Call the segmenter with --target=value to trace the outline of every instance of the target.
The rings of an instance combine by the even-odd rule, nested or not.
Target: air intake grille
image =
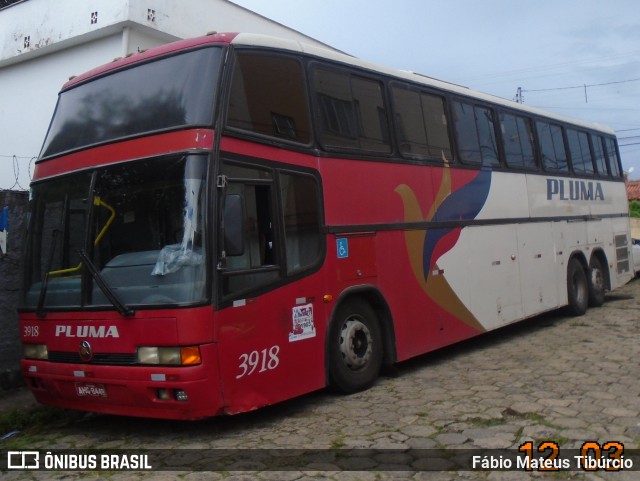
[[[101,365],[116,365],[120,366],[137,364],[137,358],[136,354],[104,353],[95,354],[90,362],[86,362],[81,360],[79,353],[67,352],[48,352],[48,359],[50,362]]]
[[[618,275],[626,273],[630,271],[629,253],[628,242],[628,238],[626,234],[615,235],[616,261],[617,259],[617,273]]]

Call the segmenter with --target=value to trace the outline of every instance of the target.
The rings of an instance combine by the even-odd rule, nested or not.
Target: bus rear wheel
[[[602,261],[596,256],[592,256],[590,263],[589,292],[589,305],[593,307],[598,307],[602,306],[605,300],[605,294],[606,286],[605,273]]]
[[[358,299],[345,302],[336,312],[329,334],[328,344],[329,378],[331,386],[344,393],[351,393],[363,390],[371,386],[379,374],[383,358],[381,332],[377,316],[370,304]]]
[[[589,285],[585,271],[580,261],[573,257],[569,262],[567,274],[568,312],[575,316],[580,316],[585,314],[588,306],[589,298]]]

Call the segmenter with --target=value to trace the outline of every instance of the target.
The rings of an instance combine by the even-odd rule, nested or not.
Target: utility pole
[[[514,98],[514,101],[518,103],[524,103],[523,91],[521,87],[518,87],[517,90],[516,94]]]

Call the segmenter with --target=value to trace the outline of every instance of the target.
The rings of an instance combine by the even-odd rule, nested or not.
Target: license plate
[[[76,392],[79,397],[107,397],[107,393],[106,388],[103,384],[91,383],[76,383]]]

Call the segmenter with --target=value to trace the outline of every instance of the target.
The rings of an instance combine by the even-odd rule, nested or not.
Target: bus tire
[[[598,256],[593,255],[590,262],[589,289],[589,305],[593,307],[599,307],[603,305],[605,300],[606,280],[605,273],[602,261]]]
[[[363,390],[371,386],[375,381],[380,371],[383,358],[383,346],[378,318],[373,308],[367,303],[360,299],[352,299],[339,306],[335,314],[329,333],[328,343],[329,381],[331,386],[339,391],[346,393],[351,393]]]
[[[568,310],[571,315],[580,316],[585,314],[588,306],[589,296],[589,285],[585,271],[580,261],[573,257],[569,262],[567,273]]]

